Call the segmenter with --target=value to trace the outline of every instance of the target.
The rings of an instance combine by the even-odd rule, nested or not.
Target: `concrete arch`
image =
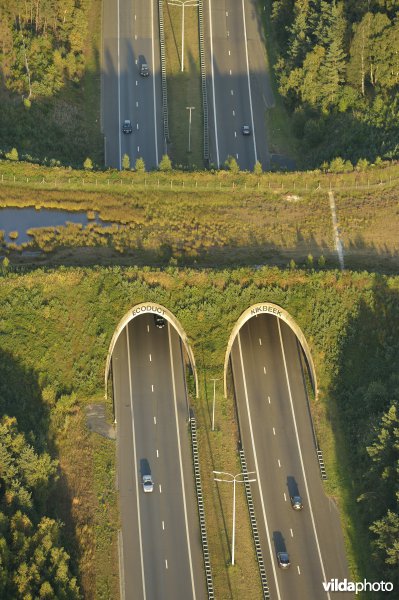
[[[181,338],[188,356],[195,379],[196,397],[199,395],[198,376],[194,356],[186,334],[182,326],[176,317],[165,307],[157,303],[151,302],[137,304],[125,314],[117,325],[111,340],[106,360],[105,377],[105,397],[107,397],[107,384],[109,376],[112,355],[117,339],[124,328],[131,320],[140,315],[146,313],[159,314],[173,325],[179,334]]]
[[[318,390],[316,373],[311,353],[306,339],[302,331],[295,321],[287,311],[278,305],[271,303],[257,303],[246,309],[239,317],[233,329],[229,339],[226,351],[224,365],[224,394],[227,398],[227,379],[228,363],[232,346],[237,334],[245,322],[251,318],[259,314],[271,314],[283,320],[295,333],[303,349],[309,366],[312,383],[316,399],[318,396]]]

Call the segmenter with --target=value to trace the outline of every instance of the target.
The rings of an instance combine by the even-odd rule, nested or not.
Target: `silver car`
[[[145,493],[153,492],[154,486],[153,480],[151,475],[147,474],[148,475],[143,475],[142,479],[143,489]]]

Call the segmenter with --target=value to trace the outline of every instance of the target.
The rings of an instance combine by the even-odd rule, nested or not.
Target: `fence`
[[[160,49],[161,61],[161,76],[162,98],[163,123],[164,143],[164,151],[167,155],[167,145],[169,141],[169,133],[168,110],[167,88],[166,71],[165,42],[165,40],[163,10],[163,0],[158,0],[159,14]]]

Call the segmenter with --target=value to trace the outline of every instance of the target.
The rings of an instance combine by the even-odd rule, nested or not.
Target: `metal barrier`
[[[165,44],[164,22],[163,13],[163,0],[158,0],[159,14],[160,51],[161,59],[161,76],[162,98],[163,125],[164,141],[164,151],[167,155],[167,145],[169,141],[168,105],[167,92],[166,67]]]
[[[203,110],[203,148],[204,158],[207,162],[209,159],[209,133],[208,110],[207,90],[206,81],[206,75],[205,52],[204,45],[205,47],[204,34],[203,9],[203,0],[199,0],[198,16],[199,20],[199,31],[200,53],[201,82]]]
[[[321,476],[323,480],[327,480],[327,476],[323,457],[322,452],[320,448],[317,448],[317,456],[319,464],[321,475]]]
[[[266,600],[270,600],[270,595],[267,580],[266,570],[265,568],[256,519],[253,503],[251,487],[248,481],[248,474],[245,454],[243,449],[239,449],[239,453],[242,471],[244,475],[244,483],[248,507],[256,553],[263,592],[263,598]]]
[[[201,540],[203,552],[204,563],[208,596],[208,600],[214,600],[214,594],[213,581],[210,561],[207,536],[203,498],[201,481],[199,463],[198,445],[196,427],[196,421],[191,410],[190,412],[190,425],[192,444],[193,459],[196,491],[199,516],[200,526]]]

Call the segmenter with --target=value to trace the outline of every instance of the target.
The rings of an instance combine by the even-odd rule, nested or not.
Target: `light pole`
[[[197,0],[174,0],[168,2],[169,5],[178,6],[182,7],[182,49],[181,68],[182,73],[184,70],[184,16],[185,6],[192,7],[197,7],[199,4]]]
[[[196,109],[194,108],[196,107],[190,106],[185,108],[187,109],[185,110],[189,110],[189,128],[188,147],[188,153],[192,152],[191,151],[191,120],[192,110]]]
[[[233,475],[227,472],[212,471],[216,475],[226,475],[231,479],[214,478],[214,480],[218,482],[222,482],[233,483],[233,521],[232,544],[232,565],[236,564],[234,561],[235,555],[235,509],[236,487],[236,483],[254,482],[257,479],[251,479],[241,480],[237,479],[246,475],[252,474],[255,472],[240,473]]]
[[[212,431],[214,431],[215,413],[215,395],[216,381],[218,381],[221,379],[211,379],[212,382],[213,380],[214,386],[213,404],[212,415]]]

